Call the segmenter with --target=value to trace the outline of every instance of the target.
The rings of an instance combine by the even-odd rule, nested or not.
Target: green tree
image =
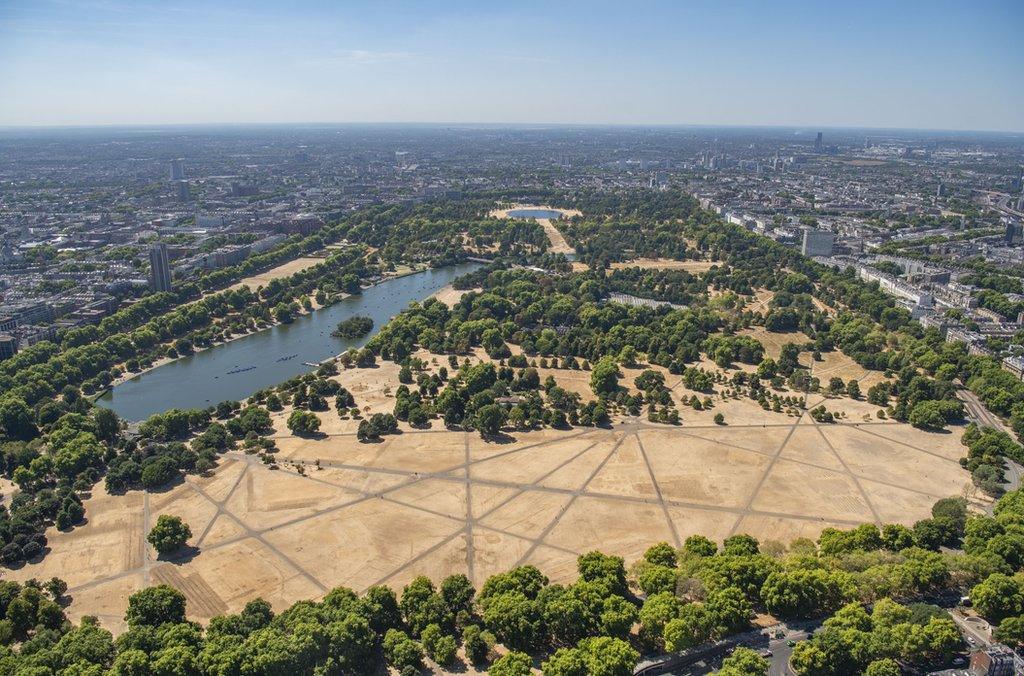
[[[883,598],[874,604],[871,616],[871,624],[876,629],[887,629],[910,622],[912,613],[910,609],[896,602],[889,598]]]
[[[320,425],[319,417],[313,413],[297,409],[292,411],[287,421],[287,425],[294,435],[308,435],[316,433],[319,429]]]
[[[871,662],[868,666],[865,672],[865,676],[901,676],[902,671],[897,662],[890,658],[883,658]]]
[[[753,613],[751,605],[745,594],[737,587],[726,587],[714,591],[708,595],[705,607],[714,624],[716,635],[723,635],[741,630],[746,628]]]
[[[291,323],[294,319],[294,308],[289,304],[281,302],[276,305],[273,310],[273,314],[275,321],[284,324]]]
[[[389,629],[384,637],[383,650],[385,657],[389,664],[401,672],[406,666],[417,670],[422,667],[423,652],[421,646],[402,631],[395,629]]]
[[[61,664],[66,667],[78,664],[103,665],[110,664],[115,656],[115,649],[112,634],[89,620],[84,620],[79,627],[73,628],[60,638],[55,647],[55,653],[59,655]]]
[[[931,511],[933,518],[940,518],[945,517],[951,519],[956,526],[958,534],[963,534],[968,515],[966,499],[958,496],[945,498],[938,500],[933,506]]]
[[[685,554],[693,556],[707,557],[712,556],[717,552],[717,545],[705,536],[701,535],[694,535],[688,537],[684,543],[683,550]]]
[[[559,650],[551,659],[542,666],[544,675],[571,676],[631,676],[640,656],[629,644],[621,639],[602,636],[586,638],[580,641],[576,648]]]
[[[643,565],[636,573],[636,580],[638,585],[645,594],[650,595],[662,592],[675,590],[678,577],[678,573],[676,569],[665,566],[657,565]]]
[[[663,638],[665,627],[669,622],[679,617],[682,604],[673,592],[667,591],[653,594],[647,597],[639,613],[640,628],[639,637],[646,646],[653,650],[664,651],[664,642]],[[682,627],[677,631],[683,631]]]
[[[798,676],[810,676],[838,674],[835,670],[828,654],[814,641],[801,641],[794,649],[789,662]]]
[[[806,617],[834,611],[853,597],[854,585],[849,575],[841,571],[827,571],[819,569],[799,569],[795,570],[774,572],[769,575],[761,590],[761,597],[770,613],[784,617]]]
[[[437,592],[431,580],[425,576],[417,576],[403,590],[400,607],[411,632],[415,636],[419,636],[430,624],[441,625],[449,625],[452,619],[441,596]]]
[[[943,430],[948,423],[942,406],[939,401],[932,400],[920,401],[912,407],[907,420],[915,427],[928,430]]]
[[[1021,615],[1024,611],[1024,591],[1021,584],[1017,579],[1001,573],[996,573],[991,575],[972,589],[970,595],[973,606],[982,615],[994,623],[998,623],[1006,617]]]
[[[590,385],[594,393],[599,397],[614,394],[618,389],[619,368],[614,358],[609,356],[605,356],[600,359],[594,364],[591,372]]]
[[[179,550],[193,534],[190,528],[180,517],[163,514],[158,517],[157,522],[147,536],[148,542],[161,554],[167,554]]]
[[[113,441],[120,430],[120,419],[112,410],[104,407],[96,406],[93,415],[96,425],[96,435],[100,440],[109,441]]]
[[[388,629],[399,628],[402,622],[401,613],[397,598],[394,591],[389,587],[381,585],[374,585],[367,590],[362,599],[362,614],[367,617],[373,631],[379,634],[384,634]]]
[[[474,664],[481,664],[486,658],[490,648],[483,632],[478,625],[468,625],[463,630],[462,638],[466,656],[469,661]]]
[[[452,616],[457,616],[460,612],[468,616],[473,612],[473,601],[475,594],[475,590],[467,576],[463,574],[453,574],[444,579],[440,587],[440,593],[445,605]]]
[[[0,400],[0,428],[9,439],[29,440],[38,435],[31,410],[23,399],[12,396]]]
[[[611,593],[624,596],[628,593],[624,561],[622,557],[606,555],[598,551],[592,551],[577,557],[577,566],[581,579],[588,582],[600,582],[606,585]]]
[[[1018,648],[1024,645],[1024,616],[1018,616],[1004,618],[995,632],[995,636],[998,641],[1014,648]]]
[[[692,648],[708,640],[714,631],[714,619],[705,607],[697,604],[690,604],[679,607],[676,619],[672,619],[665,624],[663,634],[665,649],[670,652],[675,652]]]
[[[163,676],[198,676],[200,673],[196,651],[188,646],[169,646],[151,655],[150,669],[153,674],[159,674]]]
[[[738,647],[730,656],[723,660],[722,667],[718,673],[722,676],[767,676],[770,663],[753,650],[743,647]]]
[[[185,613],[186,599],[182,593],[170,586],[161,584],[141,590],[130,596],[125,618],[129,628],[143,626],[157,627],[167,623],[180,623],[185,621]]]
[[[179,468],[176,462],[169,456],[159,456],[151,459],[142,466],[140,477],[142,486],[147,489],[155,489],[164,486],[180,476]]]
[[[143,650],[133,649],[123,650],[118,654],[112,665],[111,674],[114,676],[149,676],[151,673],[149,661],[149,656]]]
[[[497,435],[500,431],[505,422],[505,413],[501,406],[494,404],[483,405],[477,412],[474,419],[474,423],[481,435],[485,437]]]
[[[438,664],[443,666],[448,665],[453,661],[457,650],[457,644],[453,636],[444,634],[440,626],[436,624],[430,624],[423,631],[421,635],[421,641],[426,654]]]
[[[537,602],[516,591],[509,591],[497,595],[487,600],[484,606],[483,617],[486,624],[500,641],[514,650],[533,651],[540,636],[542,625],[541,611]]]
[[[882,527],[881,536],[883,545],[886,549],[896,552],[914,546],[914,534],[909,528],[902,524],[887,524]]]
[[[559,648],[542,666],[542,672],[544,676],[588,676],[588,666],[584,654],[577,648]]]
[[[489,676],[529,676],[532,672],[532,661],[528,654],[514,651],[508,653],[497,660],[493,663],[488,671]]]
[[[1018,570],[1024,567],[1024,535],[1015,533],[1004,533],[993,537],[988,541],[985,552],[1000,557],[1011,569]]]
[[[751,556],[759,553],[759,543],[757,539],[750,535],[741,533],[726,538],[723,542],[723,549],[724,553],[739,556]]]
[[[644,560],[654,565],[670,567],[676,567],[677,563],[676,551],[671,545],[666,542],[660,542],[648,548],[643,555]]]

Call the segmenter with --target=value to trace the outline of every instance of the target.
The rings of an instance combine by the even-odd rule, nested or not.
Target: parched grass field
[[[278,470],[241,451],[228,452],[211,476],[192,476],[161,493],[109,496],[100,485],[86,502],[88,523],[69,532],[48,532],[51,551],[41,562],[10,571],[11,579],[62,577],[70,584],[70,616],[97,615],[105,626],[120,632],[128,595],[144,586],[164,582],[186,593],[190,617],[202,621],[221,613],[240,610],[249,599],[263,597],[279,610],[300,599],[318,597],[339,584],[360,591],[379,582],[399,588],[421,573],[436,578],[464,571],[478,587],[488,576],[518,564],[534,563],[554,581],[574,579],[576,556],[596,548],[635,561],[649,545],[662,540],[678,545],[698,532],[719,540],[741,531],[785,544],[798,537],[815,537],[824,526],[851,527],[861,523],[911,522],[926,517],[937,498],[962,494],[981,507],[985,502],[957,461],[964,453],[958,429],[946,434],[928,433],[872,415],[877,407],[845,398],[810,397],[808,409],[820,403],[845,416],[835,425],[817,425],[807,414],[770,413],[748,399],[724,399],[716,395],[710,412],[681,407],[682,425],[673,427],[621,416],[611,427],[514,433],[498,441],[484,441],[478,434],[444,429],[437,420],[430,429],[403,431],[378,443],[360,443],[355,439],[356,420],[341,420],[333,410],[321,413],[321,436],[313,438],[291,436],[284,424],[288,410],[274,415]],[[387,361],[374,368],[345,370],[338,376],[366,413],[391,410],[398,367]],[[164,562],[144,540],[159,514],[180,515],[192,527],[191,552]],[[589,372],[542,368],[568,389],[586,392]],[[856,377],[856,365],[839,355],[811,365],[813,370]],[[666,379],[676,399],[692,394],[672,375]],[[627,386],[641,370],[624,368]],[[726,425],[713,424],[714,413],[724,414]]]
[[[642,269],[657,270],[684,270],[693,273],[705,272],[714,266],[722,264],[714,261],[688,260],[678,260],[659,258],[641,258],[628,261],[618,261],[611,264],[611,269],[619,269],[637,267]]]
[[[693,274],[705,272],[714,266],[722,264],[714,261],[688,260],[678,260],[659,258],[645,258],[641,257],[626,261],[617,261],[611,264],[611,269],[615,270],[635,267],[647,270],[684,270]],[[571,266],[574,272],[586,271],[590,267],[580,261],[574,261]]]
[[[451,307],[458,303],[462,296],[469,292],[469,290],[459,290],[454,288],[453,285],[449,284],[437,291],[432,297]],[[479,288],[474,290],[478,292],[481,290]]]
[[[302,271],[324,261],[322,257],[299,257],[259,274],[248,277],[244,279],[233,287],[234,288],[245,286],[254,289],[260,286],[266,286],[271,280],[285,278]]]

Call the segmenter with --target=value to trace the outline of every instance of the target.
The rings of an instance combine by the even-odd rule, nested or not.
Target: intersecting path
[[[214,514],[193,540],[201,555],[253,540],[286,568],[324,593],[337,581],[324,580],[267,536],[329,514],[338,513],[371,500],[379,500],[443,519],[451,528],[447,535],[405,560],[370,583],[378,585],[417,568],[425,559],[461,537],[465,542],[465,571],[473,583],[479,586],[475,534],[488,531],[520,540],[527,547],[515,564],[527,563],[540,546],[571,558],[583,553],[550,540],[551,535],[582,496],[620,503],[626,520],[630,505],[655,505],[663,514],[667,532],[676,547],[682,545],[679,530],[669,511],[673,507],[712,513],[733,522],[728,534],[734,534],[747,516],[757,516],[820,523],[823,517],[813,514],[757,509],[754,505],[793,434],[801,427],[817,432],[842,469],[787,456],[786,461],[850,478],[877,524],[881,522],[880,513],[861,484],[861,479],[915,493],[932,500],[946,497],[861,475],[845,463],[820,426],[804,419],[804,414],[781,423],[738,425],[692,425],[669,427],[634,418],[608,429],[583,428],[474,458],[470,433],[447,432],[446,446],[461,435],[462,462],[432,472],[393,466],[377,466],[294,456],[280,461],[280,472],[304,481],[336,488],[351,498],[266,527],[254,527],[229,507],[239,487],[255,472],[271,472],[255,457],[235,450],[225,454],[225,460],[242,467],[224,497],[217,499],[204,490],[206,479],[187,477],[185,484],[189,491],[211,504]],[[677,499],[665,494],[642,437],[644,433],[652,430],[686,439],[702,440],[768,459],[750,491],[735,507]],[[502,462],[528,450],[556,446],[575,439],[585,443],[552,468],[526,481],[481,476],[472,470],[483,463]],[[591,487],[594,480],[628,440],[634,441],[653,490],[653,496],[612,493]],[[509,531],[485,520],[524,494],[555,494],[565,500],[538,529],[535,537]],[[399,492],[427,480],[460,487],[465,493],[462,513],[448,513],[403,499]],[[141,573],[146,584],[150,584],[150,572],[155,566],[185,562],[172,559],[154,561],[144,542],[151,523],[149,496],[143,496],[144,515],[139,526],[145,551],[140,565],[70,588],[70,594]],[[575,489],[546,483],[547,479],[603,443],[611,446],[592,470],[582,471]],[[773,429],[786,435],[776,449],[749,447],[729,440],[729,430]],[[386,475],[398,480],[378,490],[364,490],[315,471],[319,468],[355,471],[363,476]],[[844,423],[836,425],[926,454],[933,461],[956,462],[933,452],[877,433],[894,423]],[[506,496],[484,509],[474,509],[473,488],[506,489]],[[228,518],[237,528],[238,533],[208,546],[207,540],[216,522]],[[827,518],[828,523],[856,526],[864,519]],[[440,430],[410,431],[404,435],[435,435]]]

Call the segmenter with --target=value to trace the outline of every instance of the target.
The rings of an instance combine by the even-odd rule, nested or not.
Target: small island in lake
[[[374,325],[373,319],[367,316],[356,315],[340,322],[332,333],[335,336],[348,339],[355,339],[364,336],[370,332]]]

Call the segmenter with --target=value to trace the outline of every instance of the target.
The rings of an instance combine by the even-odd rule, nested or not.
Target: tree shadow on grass
[[[182,472],[178,472],[175,476],[165,483],[159,486],[151,487],[143,487],[142,491],[152,494],[160,494],[167,493],[184,483],[184,475]]]
[[[515,437],[502,431],[500,431],[494,434],[482,434],[481,438],[488,443],[505,444],[513,443],[517,441]]]
[[[89,522],[88,516],[83,516],[80,520],[70,525],[63,528],[56,527],[59,532],[64,533],[68,533],[76,529],[86,526]]]
[[[294,433],[294,436],[300,438],[320,441],[325,439],[329,436],[323,432],[317,431],[315,432],[308,432]]]
[[[180,565],[188,563],[194,559],[200,552],[199,548],[187,544],[172,552],[158,555],[157,560],[162,562],[176,565]]]

